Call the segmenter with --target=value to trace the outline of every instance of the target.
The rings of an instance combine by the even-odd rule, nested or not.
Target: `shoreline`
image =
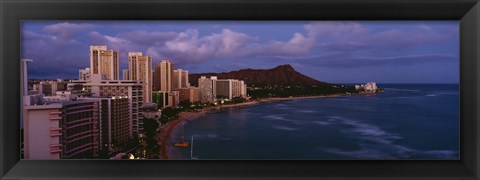
[[[173,143],[173,138],[172,138],[175,134],[176,129],[184,122],[193,120],[203,116],[213,111],[218,111],[222,109],[229,108],[236,108],[252,106],[258,104],[258,101],[249,101],[245,102],[236,104],[231,104],[204,108],[197,111],[191,112],[183,112],[179,113],[179,117],[175,119],[163,126],[160,134],[159,135],[158,140],[161,144],[160,153],[160,159],[172,159],[173,154],[175,154],[172,149]]]
[[[331,95],[310,96],[290,97],[281,97],[263,98],[245,102],[236,104],[230,104],[218,106],[211,107],[207,107],[194,112],[181,112],[178,117],[165,125],[161,128],[161,132],[158,137],[158,141],[161,145],[160,152],[160,159],[172,159],[174,155],[180,156],[178,152],[173,145],[173,137],[176,131],[183,122],[188,121],[194,120],[207,114],[213,111],[218,111],[222,109],[229,108],[239,108],[252,106],[257,105],[261,103],[266,103],[280,101],[287,101],[299,99],[306,99],[323,98],[344,96],[348,94],[333,94]]]

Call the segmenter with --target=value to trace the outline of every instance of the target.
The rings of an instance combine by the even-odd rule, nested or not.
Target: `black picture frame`
[[[480,178],[480,143],[479,102],[480,84],[479,80],[480,56],[480,3],[476,0],[242,0],[163,0],[159,1],[143,0],[119,0],[115,1],[99,0],[0,0],[1,31],[0,36],[1,43],[0,80],[0,179],[7,179],[118,179],[228,179],[392,179],[444,179],[467,180]],[[257,160],[253,161],[215,160],[179,161],[138,160],[134,161],[122,160],[118,161],[104,160],[58,160],[54,161],[36,160],[20,160],[20,132],[19,123],[21,111],[20,94],[20,24],[21,20],[460,20],[460,125],[461,135],[460,160],[443,161],[439,160],[424,161],[418,160],[379,160],[375,161],[353,160],[320,161],[288,160]]]

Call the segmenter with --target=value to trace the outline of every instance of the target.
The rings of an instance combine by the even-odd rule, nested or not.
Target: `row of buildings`
[[[376,84],[375,82],[367,82],[366,84],[360,85],[355,85],[355,90],[359,91],[360,93],[373,94],[378,92],[379,90],[379,89]]]
[[[218,98],[227,100],[237,97],[247,97],[247,86],[242,80],[226,79],[218,79],[214,76],[200,78],[198,87],[190,86],[187,70],[175,69],[173,63],[168,60],[163,60],[153,66],[151,57],[144,55],[140,52],[128,52],[128,69],[122,69],[122,79],[119,78],[119,53],[115,50],[110,50],[105,46],[90,46],[90,67],[79,70],[78,80],[71,80],[67,82],[61,80],[53,81],[42,81],[28,88],[27,65],[32,60],[23,60],[22,64],[23,78],[23,96],[24,159],[70,159],[97,158],[103,152],[111,153],[122,151],[129,140],[143,136],[143,118],[160,117],[159,109],[167,107],[176,107],[182,101],[214,103]]]

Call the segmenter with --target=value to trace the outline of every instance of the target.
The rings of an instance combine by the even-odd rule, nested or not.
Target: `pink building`
[[[94,101],[75,101],[55,102],[35,105],[30,103],[31,97],[25,96],[23,113],[24,133],[24,159],[83,159],[94,158],[98,156],[99,145],[98,122],[98,103]]]

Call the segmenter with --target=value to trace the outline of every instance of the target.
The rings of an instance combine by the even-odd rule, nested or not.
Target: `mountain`
[[[227,72],[219,73],[213,73],[191,74],[189,76],[189,81],[191,85],[198,86],[198,79],[202,76],[206,76],[207,78],[211,76],[217,76],[218,79],[235,79],[244,80],[249,86],[253,85],[257,86],[270,85],[324,85],[328,83],[322,82],[304,75],[298,72],[290,65],[286,64],[287,65],[280,65],[274,68],[270,69],[244,69],[236,71]]]

